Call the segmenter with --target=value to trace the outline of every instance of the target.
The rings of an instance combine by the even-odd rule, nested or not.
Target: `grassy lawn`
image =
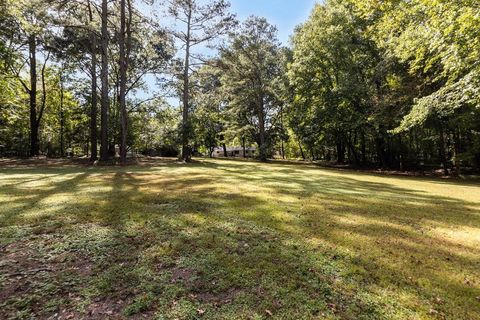
[[[476,182],[383,176],[363,173],[322,169],[304,165],[265,164],[245,162],[203,160],[188,165],[162,161],[124,168],[88,168],[72,166],[0,168],[0,319],[19,318],[103,319],[107,318],[164,319],[480,319],[480,183]]]

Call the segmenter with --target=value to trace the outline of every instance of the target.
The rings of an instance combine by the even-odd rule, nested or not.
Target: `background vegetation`
[[[115,145],[119,145],[122,163],[126,161],[126,152],[131,151],[151,155],[180,155],[187,161],[195,154],[209,155],[214,147],[225,145],[257,146],[259,159],[281,157],[397,169],[442,168],[444,172],[478,169],[480,164],[480,21],[478,1],[329,0],[315,6],[308,20],[297,28],[288,47],[283,47],[276,38],[276,28],[260,17],[251,17],[243,22],[236,21],[226,1],[171,0],[161,3],[129,0],[109,1],[84,1],[4,0],[0,13],[0,154],[6,156],[34,156],[41,153],[53,157],[65,156],[67,151],[97,159],[99,143],[101,160],[107,160],[115,154]],[[181,107],[170,105],[173,97],[180,97]],[[150,12],[164,12],[157,17]]]

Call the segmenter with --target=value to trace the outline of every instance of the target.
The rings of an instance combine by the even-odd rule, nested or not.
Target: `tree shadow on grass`
[[[45,208],[51,212],[36,224],[54,220],[65,225],[55,233],[56,239],[65,243],[57,252],[70,252],[75,262],[87,256],[93,272],[80,277],[83,284],[73,291],[86,305],[84,311],[76,311],[78,316],[91,312],[100,318],[111,312],[122,318],[122,312],[144,314],[151,318],[155,312],[169,318],[196,318],[201,310],[206,319],[267,317],[266,309],[278,319],[335,317],[345,319],[382,319],[438,316],[429,313],[431,308],[441,316],[468,319],[479,317],[480,311],[475,302],[479,261],[479,248],[433,233],[435,227],[479,229],[478,203],[437,196],[384,183],[361,181],[343,176],[313,176],[285,166],[267,167],[250,164],[197,163],[192,165],[169,164],[161,169],[137,168],[102,169],[86,173],[74,170],[68,180],[55,182],[47,189],[29,193],[18,185],[8,187],[8,192],[24,205],[34,204],[63,193],[75,195],[53,209],[46,202]],[[1,222],[11,226],[25,223],[23,209],[17,209]],[[66,304],[73,308],[77,303],[73,300]],[[31,241],[40,241],[42,234]]]
[[[463,226],[480,227],[480,194],[476,203],[443,196],[436,196],[429,194],[424,191],[399,187],[387,182],[373,182],[354,179],[337,172],[333,175],[323,174],[317,174],[319,170],[303,166],[301,171],[295,168],[275,170],[263,170],[255,165],[250,164],[214,163],[208,162],[200,165],[203,167],[212,168],[226,172],[225,176],[232,178],[240,183],[254,183],[262,185],[266,188],[273,189],[275,193],[303,197],[324,197],[324,200],[339,200],[345,204],[345,210],[349,206],[355,206],[356,200],[371,201],[370,205],[364,206],[357,206],[357,210],[363,208],[362,214],[376,214],[379,218],[394,219],[413,218],[427,219],[440,223],[445,222],[450,226],[454,225]],[[385,210],[379,214],[371,207],[376,202],[383,202],[390,210]],[[480,186],[475,185],[476,189],[468,189],[469,184],[465,190],[473,192],[480,191]],[[433,207],[438,208],[440,212],[432,210],[422,210],[422,207]],[[416,178],[399,177],[408,181],[420,181]],[[451,185],[457,185],[464,186],[461,182],[455,182]],[[281,164],[280,167],[295,165]],[[438,182],[429,178],[428,182]],[[449,210],[443,210],[445,206]],[[413,208],[414,212],[409,211]]]

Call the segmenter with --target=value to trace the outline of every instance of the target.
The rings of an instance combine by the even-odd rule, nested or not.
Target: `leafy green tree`
[[[213,60],[201,67],[198,71],[192,78],[192,83],[195,87],[191,97],[193,107],[192,120],[192,124],[194,135],[194,140],[196,144],[204,147],[212,158],[214,149],[221,143],[224,143],[224,137],[223,133],[225,122],[224,123],[225,100],[222,94],[221,85],[221,70],[218,66],[218,60]]]
[[[143,103],[129,112],[130,125],[130,129],[129,145],[136,151],[146,155],[155,156],[178,156],[177,131],[177,126],[179,118],[178,113],[161,99],[156,99]]]
[[[277,28],[271,25],[263,18],[252,17],[243,23],[240,29],[232,35],[228,45],[221,49],[222,83],[223,89],[228,99],[228,109],[231,114],[232,124],[242,138],[247,132],[259,148],[259,156],[262,161],[267,160],[269,152],[279,126],[279,110],[282,104],[278,79],[284,71],[279,63],[282,59],[282,50],[277,38]]]
[[[378,43],[409,66],[409,73],[422,76],[424,90],[417,98],[410,111],[394,131],[396,133],[405,132],[415,127],[432,127],[437,130],[440,159],[447,174],[448,140],[453,140],[454,161],[459,170],[463,142],[462,136],[466,137],[465,141],[469,146],[470,156],[478,161],[479,150],[475,148],[476,125],[478,121],[480,109],[480,66],[478,62],[480,58],[480,18],[478,14],[478,3],[474,1],[417,1],[395,3],[385,8],[369,5],[367,13],[381,16],[376,26]]]
[[[344,162],[346,153],[358,163],[365,154],[358,154],[357,142],[362,144],[368,127],[372,125],[368,120],[371,114],[374,102],[371,98],[375,88],[381,80],[376,78],[375,72],[378,62],[376,49],[363,31],[364,27],[362,20],[357,18],[342,1],[330,1],[325,5],[317,5],[308,21],[298,29],[293,40],[294,46],[294,57],[289,72],[291,83],[294,89],[293,108],[291,108],[290,123],[296,134],[309,149],[313,160],[318,158],[317,152],[330,153],[330,146],[334,144],[336,157],[339,163]]]
[[[7,5],[8,15],[14,17],[14,32],[7,33],[7,39],[9,46],[17,55],[10,59],[6,60],[7,67],[22,85],[25,91],[29,95],[30,139],[30,155],[35,156],[39,155],[39,131],[41,122],[45,111],[47,94],[45,87],[45,72],[50,55],[50,53],[46,39],[47,31],[46,27],[49,20],[48,4],[42,0],[25,1],[21,0],[17,1],[12,1],[8,0]],[[43,54],[41,65],[38,65],[38,59],[37,55],[40,48]],[[25,68],[29,74],[29,81],[25,81],[24,76]],[[40,96],[38,91],[39,79],[42,90]]]

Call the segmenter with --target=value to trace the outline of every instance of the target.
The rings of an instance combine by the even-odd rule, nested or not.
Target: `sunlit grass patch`
[[[327,170],[310,166],[203,160],[190,164],[161,163],[123,168],[78,168],[0,169],[0,317],[47,318],[57,313],[62,316],[125,318],[139,316],[163,319],[259,319],[264,318],[293,319],[480,319],[480,186],[474,182],[392,177],[344,171]]]

